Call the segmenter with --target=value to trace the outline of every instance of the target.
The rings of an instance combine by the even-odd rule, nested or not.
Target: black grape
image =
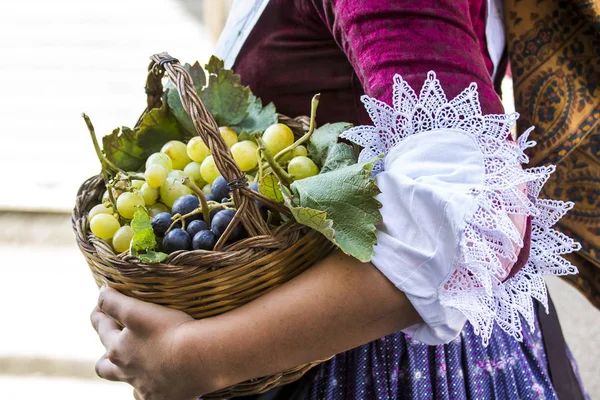
[[[235,215],[235,211],[231,210],[223,210],[218,212],[211,221],[211,229],[217,238],[220,238],[227,228],[229,224]],[[232,241],[236,240],[242,236],[243,232],[243,228],[241,224],[238,224],[235,228],[230,236],[229,235],[228,241]]]
[[[217,239],[213,232],[206,230],[198,231],[193,238],[192,243],[192,248],[195,250],[207,250],[212,251],[217,242]]]
[[[195,220],[190,222],[187,226],[186,231],[192,239],[194,237],[197,232],[204,230],[208,230],[208,226],[207,225],[204,221],[200,220]]]
[[[170,230],[164,238],[162,244],[162,250],[167,253],[171,253],[175,251],[182,250],[191,250],[191,239],[188,233],[182,229],[178,228],[176,229]]]
[[[189,213],[199,207],[199,200],[196,195],[189,194],[191,195],[185,195],[180,197],[173,203],[172,210],[172,214],[177,214],[184,215]]]
[[[228,186],[227,181],[222,176],[218,176],[213,182],[211,188],[211,195],[216,199],[221,199],[229,196],[230,190]]]
[[[155,235],[159,236],[163,236],[173,221],[171,221],[172,215],[167,212],[161,212],[154,217],[151,222],[152,227]],[[181,223],[177,221],[175,227],[181,227]]]

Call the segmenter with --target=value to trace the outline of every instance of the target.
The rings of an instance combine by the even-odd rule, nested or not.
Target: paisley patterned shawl
[[[529,126],[536,126],[530,137],[538,143],[528,154],[531,159],[529,166],[555,164],[557,169],[544,188],[544,197],[574,201],[575,208],[558,223],[558,229],[580,242],[583,250],[566,256],[579,270],[581,274],[565,277],[574,285],[596,306],[600,309],[600,0],[504,0],[504,9],[507,28],[507,44],[514,84],[516,110],[521,114],[518,132],[524,132]]]

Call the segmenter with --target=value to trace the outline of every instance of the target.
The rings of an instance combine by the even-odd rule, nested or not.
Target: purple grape
[[[162,237],[170,226],[172,222],[171,220],[172,216],[169,212],[161,212],[154,217],[151,222],[152,227],[155,235]],[[181,223],[177,221],[175,227],[181,227]]]
[[[191,250],[191,239],[188,233],[182,229],[178,228],[169,231],[163,239],[162,244],[162,250],[167,253],[171,253],[175,251],[182,250]]]
[[[217,239],[213,232],[206,230],[198,231],[193,238],[192,243],[192,248],[195,250],[205,250],[212,251],[217,242]]]
[[[230,190],[226,180],[222,176],[218,176],[213,182],[211,188],[211,193],[214,198],[217,199],[228,197]]]
[[[192,239],[194,237],[197,232],[204,230],[208,230],[208,226],[207,225],[204,221],[200,220],[195,220],[190,222],[187,226],[186,231]]]
[[[231,210],[222,210],[215,215],[211,220],[211,229],[217,238],[220,238],[227,228],[229,224],[235,216],[235,211]],[[243,233],[243,228],[241,224],[238,224],[234,229],[230,236],[229,235],[228,241],[234,241],[241,237]]]
[[[185,195],[180,197],[173,203],[172,210],[172,215],[177,214],[184,215],[189,213],[199,207],[200,202],[196,195],[189,194],[191,195]]]

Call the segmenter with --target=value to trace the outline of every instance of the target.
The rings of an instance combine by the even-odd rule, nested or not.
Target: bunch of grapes
[[[195,136],[186,143],[175,140],[167,142],[160,151],[151,155],[147,158],[143,172],[118,173],[117,182],[108,185],[100,203],[91,209],[88,215],[91,230],[94,235],[110,242],[117,254],[128,250],[135,233],[130,225],[136,211],[143,207],[152,219],[151,225],[161,251],[167,253],[182,250],[212,250],[233,219],[236,212],[228,183],[220,174],[210,150],[200,136]],[[304,137],[295,142],[294,134],[288,126],[278,123],[267,128],[262,135],[255,135],[256,142],[251,140],[239,140],[236,132],[228,127],[220,127],[220,134],[232,153],[235,162],[250,182],[250,188],[258,192],[258,182],[261,176],[274,170],[283,171],[288,182],[313,176],[319,173],[318,167],[309,157],[306,147],[302,145],[308,137]],[[226,240],[230,243],[245,237],[247,233],[239,223]],[[272,218],[264,205],[257,202],[261,214],[270,224],[281,219]]]

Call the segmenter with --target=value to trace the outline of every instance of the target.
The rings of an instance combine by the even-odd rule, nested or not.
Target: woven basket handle
[[[160,80],[165,72],[178,90],[183,107],[190,117],[197,132],[212,153],[216,166],[221,174],[229,184],[233,194],[233,199],[237,210],[234,218],[215,246],[215,250],[220,250],[223,246],[235,227],[241,222],[250,236],[265,235],[271,235],[269,228],[261,216],[254,199],[258,197],[265,199],[261,195],[253,193],[249,188],[246,178],[235,162],[230,150],[221,136],[218,125],[206,108],[194,89],[192,78],[189,74],[177,60],[166,53],[152,55],[147,85],[148,109],[161,104],[162,86]]]

